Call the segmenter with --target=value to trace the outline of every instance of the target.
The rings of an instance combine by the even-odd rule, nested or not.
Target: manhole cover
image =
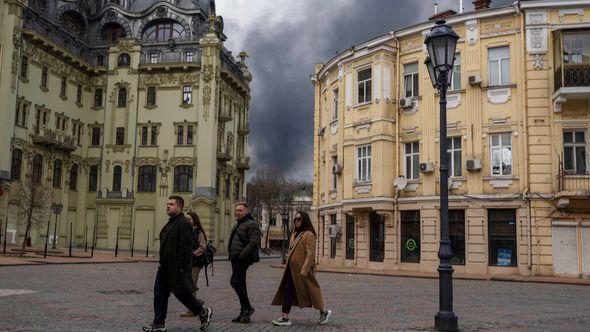
[[[125,295],[142,294],[143,292],[131,289],[129,290],[111,290],[99,291],[99,293],[110,295]]]

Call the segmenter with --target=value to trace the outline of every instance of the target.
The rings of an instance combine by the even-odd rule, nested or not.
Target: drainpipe
[[[400,115],[396,105],[394,106],[395,120],[396,139],[395,144],[394,167],[393,171],[395,172],[394,175],[400,173],[396,171],[399,169],[399,161],[400,131]],[[396,102],[401,95],[400,88],[400,75],[399,70],[400,66],[399,41],[395,36],[393,30],[390,34],[394,40],[396,49],[397,49],[396,56],[395,70],[397,86],[396,93]],[[396,242],[399,242],[401,238],[399,234],[399,229],[397,220],[398,210],[399,210],[398,201],[400,191],[396,190],[394,202],[394,223],[396,238]],[[396,251],[395,264],[399,267],[400,256],[400,252]]]
[[[393,243],[398,242],[397,239],[401,239],[401,238],[398,233],[398,224],[397,220],[398,210],[398,201],[400,190],[396,190],[396,193],[394,199],[394,218],[393,216],[394,228],[396,237],[396,241]],[[397,250],[393,252],[397,253],[396,254],[394,258],[395,264],[398,265],[399,261],[400,254]]]
[[[526,200],[527,204],[527,266],[528,270],[532,270],[532,246],[531,239],[532,241],[531,230],[531,200],[529,195],[528,194],[528,187],[526,187],[522,194],[523,196],[523,200]]]

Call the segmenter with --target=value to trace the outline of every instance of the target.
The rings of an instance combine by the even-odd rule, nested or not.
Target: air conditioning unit
[[[330,238],[335,238],[339,236],[340,234],[340,229],[339,225],[335,224],[330,224],[328,227],[328,234]]]
[[[432,173],[434,170],[434,166],[433,162],[426,162],[424,163],[420,163],[419,168],[421,173]]]
[[[481,85],[482,81],[480,76],[478,75],[470,75],[468,78],[468,83],[473,86],[477,86]]]
[[[335,174],[341,174],[342,172],[342,165],[336,164],[335,163],[332,167],[332,173]]]
[[[404,109],[412,108],[414,103],[412,98],[404,98],[399,100],[399,106]]]
[[[466,169],[469,171],[477,171],[481,170],[482,166],[482,164],[480,159],[471,159],[466,161]]]

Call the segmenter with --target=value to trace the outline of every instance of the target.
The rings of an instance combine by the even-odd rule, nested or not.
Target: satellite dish
[[[407,185],[407,181],[405,177],[401,176],[399,177],[397,177],[394,181],[394,188],[398,190],[403,190],[405,189]]]

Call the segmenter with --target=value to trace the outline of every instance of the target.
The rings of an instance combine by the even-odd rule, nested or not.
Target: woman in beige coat
[[[327,310],[324,303],[320,287],[315,277],[315,260],[317,237],[309,216],[306,212],[299,211],[296,215],[294,219],[295,228],[291,236],[289,250],[286,261],[286,265],[280,285],[272,302],[272,305],[282,305],[282,316],[272,321],[273,324],[279,326],[288,326],[292,324],[288,317],[291,309],[292,305],[297,305],[301,308],[310,307],[320,310],[320,315],[319,324],[327,324],[329,318],[331,314],[331,310]]]

